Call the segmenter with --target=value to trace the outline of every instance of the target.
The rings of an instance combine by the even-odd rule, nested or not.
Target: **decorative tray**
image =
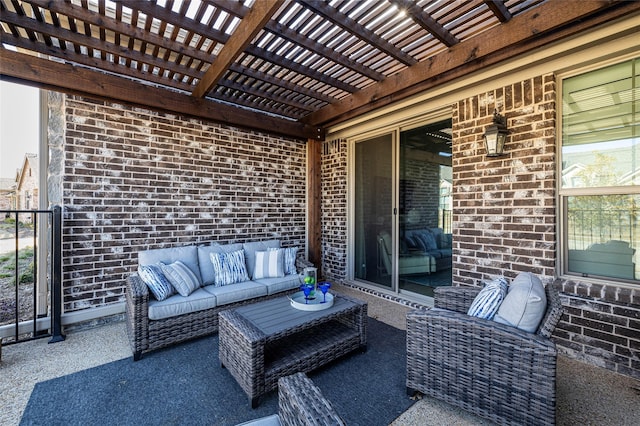
[[[333,306],[334,300],[334,296],[330,293],[326,293],[326,302],[324,302],[325,299],[323,294],[319,291],[316,292],[315,298],[311,299],[305,301],[304,293],[302,291],[295,293],[289,297],[290,301],[292,307],[299,310],[308,311],[317,311],[327,309]]]

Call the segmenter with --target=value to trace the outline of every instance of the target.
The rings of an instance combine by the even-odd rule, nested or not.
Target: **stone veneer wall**
[[[513,278],[519,271],[531,271],[561,290],[566,312],[553,335],[561,353],[633,377],[640,378],[640,290],[611,283],[593,283],[576,280],[555,279],[557,254],[556,165],[556,85],[554,75],[548,74],[462,100],[453,105],[453,280],[458,285],[479,285],[479,280],[501,274]],[[510,133],[503,157],[486,158],[482,140],[485,127],[490,124],[495,107],[506,116]]]
[[[306,200],[306,149],[304,141],[267,135],[203,121],[77,97],[52,95],[50,99],[50,142],[51,146],[50,203],[63,205],[63,310],[70,312],[124,301],[125,277],[137,267],[137,252],[145,249],[216,242],[224,243],[277,238],[287,246],[298,245],[305,254]]]

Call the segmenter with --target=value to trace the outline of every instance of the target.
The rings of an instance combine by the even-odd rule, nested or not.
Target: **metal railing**
[[[616,240],[628,242],[632,248],[636,248],[635,245],[637,235],[636,231],[638,214],[638,209],[634,208],[626,209],[573,209],[568,212],[567,222],[568,238],[568,249],[582,250],[586,249],[593,244]]]
[[[13,238],[1,238],[0,259],[6,267],[0,277],[3,290],[0,294],[0,314],[5,320],[0,322],[0,338],[5,345],[51,336],[50,343],[64,340],[61,324],[62,298],[62,241],[61,237],[62,227],[62,215],[60,206],[56,206],[49,210],[0,210],[0,218],[4,225],[3,229],[6,235],[13,233]],[[25,300],[23,293],[30,293],[22,290],[28,285],[32,285],[32,301]],[[10,285],[14,287],[13,300],[6,298]],[[40,238],[39,232],[46,232],[46,238]],[[47,245],[43,250],[40,246],[43,242]],[[33,283],[23,282],[33,278]],[[6,272],[13,270],[13,276]],[[44,266],[46,273],[41,272]]]

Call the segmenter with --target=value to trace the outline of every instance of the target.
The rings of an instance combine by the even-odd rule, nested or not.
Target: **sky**
[[[22,162],[26,153],[38,153],[39,127],[39,90],[31,87],[0,81],[0,178],[15,178],[16,170],[22,166]]]

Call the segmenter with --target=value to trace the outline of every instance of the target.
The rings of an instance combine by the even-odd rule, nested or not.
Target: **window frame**
[[[585,282],[603,283],[603,282],[636,288],[640,285],[640,278],[633,280],[596,275],[584,275],[578,272],[571,272],[567,269],[569,264],[568,229],[568,201],[570,197],[579,196],[624,195],[640,195],[640,185],[563,188],[562,184],[563,160],[562,150],[564,141],[563,134],[563,83],[567,79],[595,71],[604,69],[610,66],[634,60],[640,61],[640,56],[637,51],[611,60],[593,63],[588,66],[570,70],[556,75],[556,89],[557,121],[556,126],[557,136],[556,153],[557,223],[558,227],[557,236],[558,255],[557,264],[557,276],[567,279],[578,279]],[[640,257],[640,247],[635,247],[636,251],[634,255],[636,262]]]

